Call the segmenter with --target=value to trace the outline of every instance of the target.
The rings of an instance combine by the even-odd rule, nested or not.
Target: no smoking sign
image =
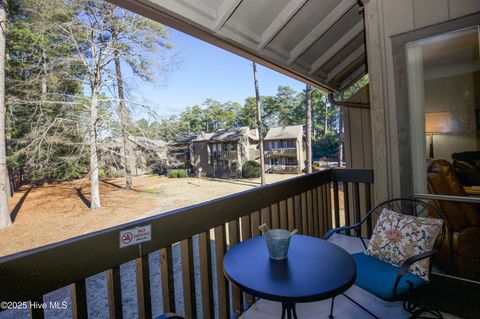
[[[120,248],[121,248],[132,245],[137,244],[151,240],[151,225],[145,225],[147,226],[138,227],[126,230],[121,231],[119,235],[120,243]]]

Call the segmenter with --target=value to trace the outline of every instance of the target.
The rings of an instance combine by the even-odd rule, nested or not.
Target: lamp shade
[[[452,132],[453,128],[453,121],[451,112],[426,112],[426,133],[448,133]]]

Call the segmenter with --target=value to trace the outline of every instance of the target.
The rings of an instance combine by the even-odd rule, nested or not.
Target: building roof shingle
[[[269,140],[290,139],[296,139],[300,137],[301,138],[303,134],[303,125],[296,125],[294,126],[290,126],[278,127],[270,128],[265,138],[265,140]]]

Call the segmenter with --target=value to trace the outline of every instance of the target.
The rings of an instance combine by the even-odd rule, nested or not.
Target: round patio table
[[[289,319],[297,318],[295,303],[311,302],[332,298],[330,314],[329,318],[333,318],[333,310],[334,298],[348,289],[354,284],[356,277],[356,268],[353,258],[342,248],[318,238],[300,235],[294,235],[291,240],[287,259],[279,261],[270,258],[264,238],[259,236],[241,242],[229,250],[224,257],[224,273],[230,281],[244,291],[257,297],[282,303],[282,319],[287,315]]]

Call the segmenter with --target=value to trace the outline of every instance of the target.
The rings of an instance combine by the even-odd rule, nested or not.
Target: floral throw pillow
[[[384,208],[378,219],[367,249],[365,253],[396,266],[399,266],[408,258],[431,250],[440,231],[443,221],[439,219],[426,218],[400,214]],[[409,268],[409,272],[420,277],[425,280],[428,280],[430,262],[429,257],[412,264]]]

